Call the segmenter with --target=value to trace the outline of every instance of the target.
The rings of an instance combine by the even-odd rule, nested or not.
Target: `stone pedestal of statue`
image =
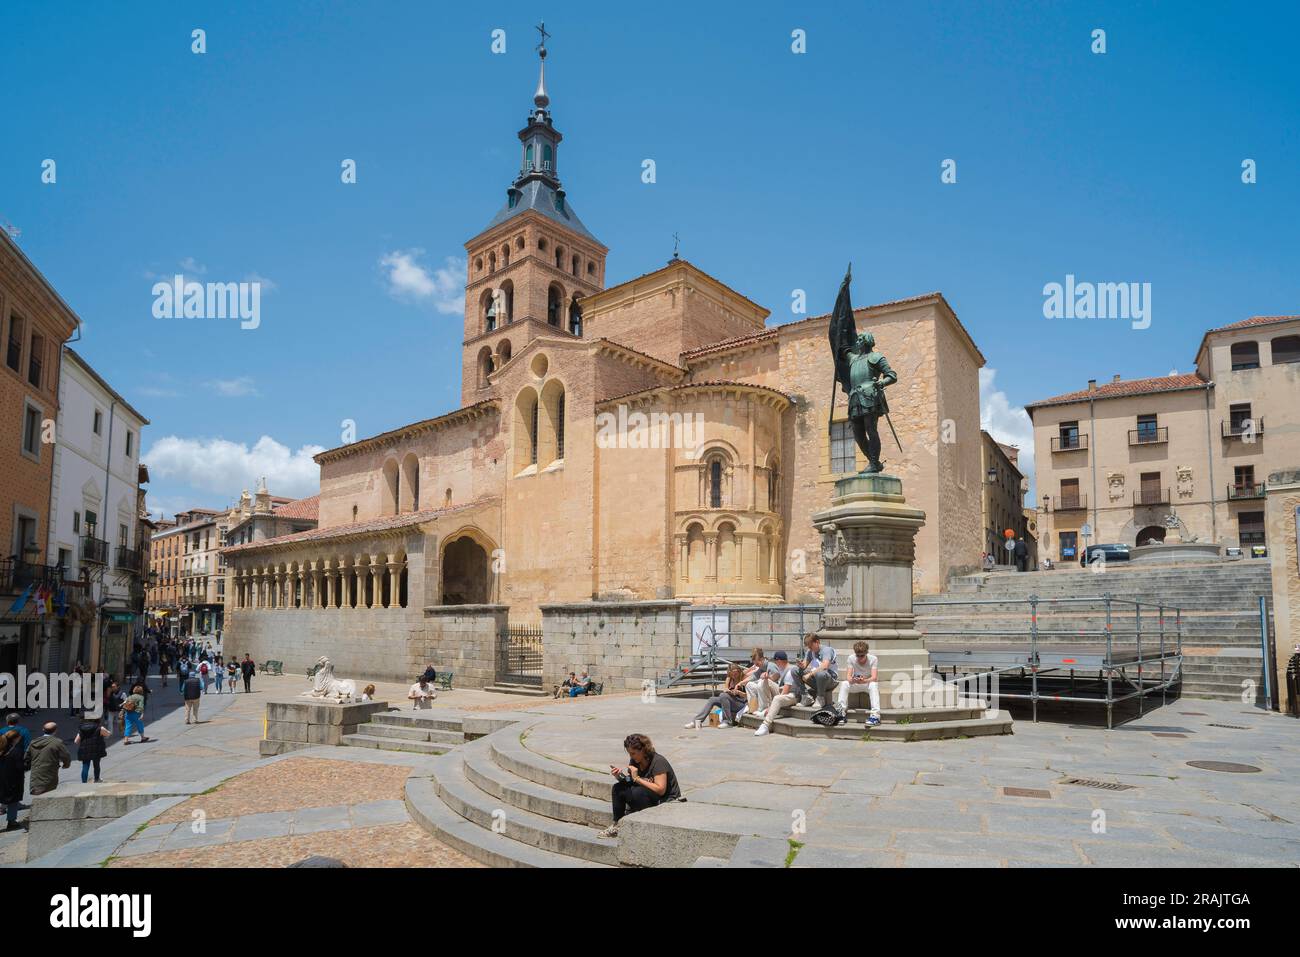
[[[900,478],[882,473],[854,475],[837,481],[831,507],[812,516],[815,528],[821,533],[825,592],[824,624],[818,633],[822,642],[834,648],[841,661],[852,653],[853,643],[864,639],[877,659],[882,706],[887,709],[921,707],[934,698],[922,699],[922,690],[931,686],[929,658],[923,636],[916,628],[912,600],[916,533],[925,523],[925,512],[907,505]]]

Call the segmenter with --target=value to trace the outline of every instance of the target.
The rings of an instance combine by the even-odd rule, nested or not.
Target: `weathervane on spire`
[[[544,21],[541,21],[534,29],[538,30],[541,40],[536,48],[543,59],[546,54],[545,47],[545,42],[548,36],[552,36],[544,29]]]
[[[679,236],[677,232],[673,232],[674,245],[673,260],[676,260],[680,258],[679,253]]]

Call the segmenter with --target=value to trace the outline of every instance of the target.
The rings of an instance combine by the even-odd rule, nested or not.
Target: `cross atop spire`
[[[543,21],[534,28],[540,33],[540,41],[536,48],[539,56],[540,64],[539,82],[534,98],[534,103],[537,110],[544,112],[549,104],[549,98],[545,89],[545,60],[547,53],[545,42],[549,34],[545,29]]]

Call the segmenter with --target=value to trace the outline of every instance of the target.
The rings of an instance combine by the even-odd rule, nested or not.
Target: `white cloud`
[[[244,282],[258,283],[262,294],[268,294],[274,292],[279,288],[277,283],[265,277],[254,271],[245,275]]]
[[[1018,447],[1018,468],[1030,482],[1029,502],[1036,501],[1036,488],[1033,431],[1032,421],[1024,408],[1012,406],[1005,393],[995,387],[996,369],[986,367],[979,370],[980,410],[981,427],[1001,443]]]
[[[196,261],[193,256],[188,256],[181,260],[179,264],[181,268],[185,273],[202,275],[207,273],[207,267]]]
[[[197,489],[215,493],[226,499],[236,498],[243,488],[253,488],[260,477],[265,476],[272,494],[299,497],[315,494],[319,488],[319,467],[311,458],[325,449],[320,445],[304,445],[295,452],[265,434],[252,446],[218,438],[185,438],[172,435],[158,439],[142,458],[154,478],[184,483]]]
[[[467,276],[467,262],[464,258],[446,257],[443,266],[430,270],[418,261],[424,254],[424,249],[416,249],[390,251],[381,257],[379,265],[385,272],[389,295],[401,300],[431,303],[439,313],[458,315],[463,311],[464,286]]]
[[[258,392],[252,378],[248,376],[242,376],[234,379],[219,379],[207,381],[206,386],[218,395],[225,397],[238,397],[257,396]]]

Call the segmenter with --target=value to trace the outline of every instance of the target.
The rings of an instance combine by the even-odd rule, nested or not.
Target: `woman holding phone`
[[[612,806],[613,824],[599,833],[601,837],[612,838],[617,836],[621,819],[625,816],[665,802],[679,800],[681,795],[676,776],[668,760],[656,752],[648,736],[641,734],[630,734],[622,742],[631,762],[626,766],[610,765],[610,772],[616,779],[612,793]]]

